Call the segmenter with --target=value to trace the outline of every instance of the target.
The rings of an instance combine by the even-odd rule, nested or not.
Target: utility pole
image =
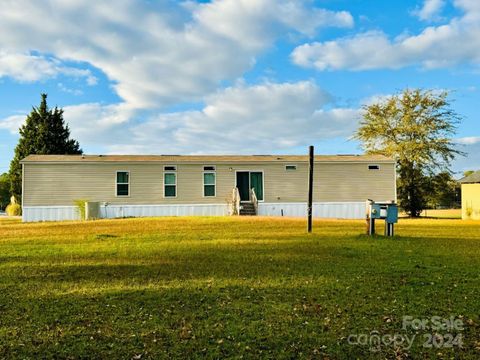
[[[308,233],[312,233],[312,214],[313,192],[313,181],[314,159],[314,146],[309,146],[309,170],[308,189],[308,193],[307,216],[307,229]]]

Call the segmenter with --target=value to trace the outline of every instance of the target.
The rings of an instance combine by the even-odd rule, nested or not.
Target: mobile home
[[[23,222],[79,219],[79,212],[74,203],[79,199],[99,204],[99,217],[105,218],[147,216],[180,216],[201,215],[216,216],[240,213],[269,216],[305,216],[308,191],[308,157],[291,155],[209,156],[153,155],[31,155],[22,160],[23,172],[23,192],[22,196]],[[379,201],[390,201],[396,199],[395,161],[382,156],[349,155],[315,156],[314,171],[314,195],[313,216],[329,218],[363,218],[365,214],[365,201],[370,198]]]

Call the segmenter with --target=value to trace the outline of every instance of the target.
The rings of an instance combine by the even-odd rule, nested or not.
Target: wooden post
[[[309,170],[308,189],[308,193],[307,216],[307,229],[308,233],[312,233],[312,214],[313,192],[313,182],[314,160],[314,148],[313,146],[309,146]]]
[[[367,222],[367,235],[370,235],[370,207],[371,201],[369,200],[367,200],[365,206],[365,218]]]

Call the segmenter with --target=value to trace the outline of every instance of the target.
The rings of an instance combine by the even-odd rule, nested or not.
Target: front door
[[[236,173],[236,185],[239,191],[241,201],[250,201],[250,189],[254,188],[258,200],[263,201],[263,172],[258,172],[240,171]]]
[[[249,172],[237,172],[236,175],[236,185],[239,191],[241,201],[248,201],[250,200],[250,196],[249,192],[250,186]]]

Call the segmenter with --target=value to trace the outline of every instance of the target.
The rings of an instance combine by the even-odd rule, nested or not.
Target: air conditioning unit
[[[85,219],[88,220],[92,220],[100,218],[100,202],[86,202],[85,205]]]

